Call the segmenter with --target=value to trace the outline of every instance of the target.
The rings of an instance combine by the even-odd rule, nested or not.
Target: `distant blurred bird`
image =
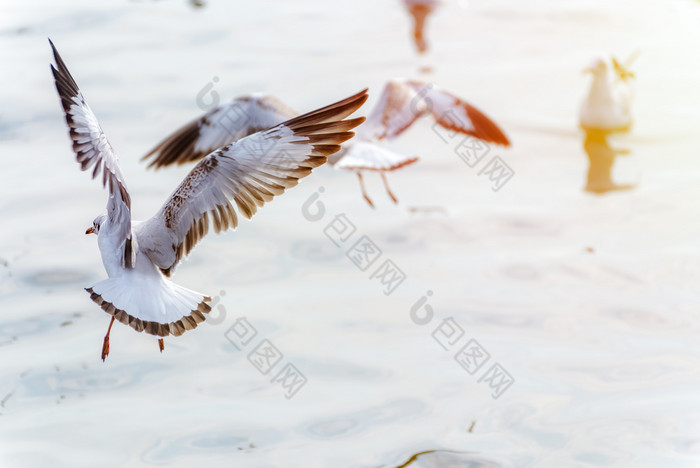
[[[631,107],[633,96],[630,80],[634,75],[628,68],[635,55],[624,66],[613,57],[611,63],[602,58],[597,58],[584,72],[592,73],[593,79],[588,94],[582,103],[579,114],[579,124],[584,129],[600,130],[617,132],[629,130],[633,120],[631,112]]]
[[[424,31],[426,18],[440,5],[440,0],[402,0],[404,5],[412,16],[414,22],[413,35],[416,47],[421,54],[427,51],[427,43],[424,37]]]
[[[358,176],[363,196],[370,206],[374,206],[372,201],[366,193],[362,173],[368,171],[379,172],[390,197],[396,204],[397,199],[388,186],[385,173],[410,165],[419,159],[415,156],[401,155],[378,145],[381,140],[392,140],[403,132],[422,116],[431,114],[440,126],[454,132],[472,136],[485,142],[508,146],[510,142],[500,128],[479,110],[457,97],[433,85],[415,81],[393,80],[387,83],[377,103],[364,124],[356,128],[357,136],[338,153],[329,158],[329,163],[337,169],[355,172]],[[158,168],[174,164],[181,164],[200,159],[215,150],[250,134],[275,125],[296,115],[294,111],[272,96],[257,94],[237,98],[227,103],[220,105],[181,128],[154,147],[143,159],[152,158],[148,166]]]
[[[374,205],[365,190],[362,175],[362,171],[376,171],[380,173],[388,194],[396,204],[397,199],[388,186],[384,172],[392,171],[416,162],[418,157],[398,154],[375,144],[385,139],[391,141],[407,129],[420,118],[426,115],[431,115],[437,124],[453,132],[471,136],[488,143],[509,146],[510,142],[500,128],[483,113],[463,100],[436,86],[416,81],[393,80],[387,82],[377,103],[364,124],[357,128],[357,135],[354,140],[328,161],[337,168],[354,171],[358,174],[363,196],[370,206]]]
[[[51,67],[75,153],[83,171],[90,169],[93,178],[99,175],[109,194],[106,212],[95,219],[85,234],[98,234],[97,242],[108,278],[86,288],[92,300],[112,317],[104,340],[101,357],[104,361],[109,352],[109,335],[115,319],[135,329],[157,336],[161,352],[164,347],[162,336],[181,334],[196,327],[210,310],[210,297],[177,285],[167,279],[179,263],[212,228],[216,233],[237,227],[239,214],[250,219],[259,208],[297,184],[299,180],[327,161],[327,156],[338,151],[341,144],[353,136],[351,130],[362,122],[364,118],[344,120],[367,100],[366,90],[346,99],[279,124],[263,132],[255,133],[208,155],[192,169],[155,215],[142,222],[131,220],[131,199],[116,155],[72,76],[51,42],[56,66]]]

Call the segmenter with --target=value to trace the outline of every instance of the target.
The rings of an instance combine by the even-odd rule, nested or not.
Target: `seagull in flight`
[[[364,172],[379,172],[389,197],[397,204],[398,200],[389,187],[385,174],[417,162],[418,156],[399,154],[384,147],[381,142],[395,139],[421,117],[431,115],[436,124],[452,132],[467,135],[482,141],[510,147],[510,141],[499,127],[483,113],[462,99],[434,85],[417,81],[395,79],[387,82],[377,103],[364,124],[358,127],[357,136],[329,159],[329,163],[337,169],[357,173],[364,199],[370,206],[375,207],[365,189],[363,177]],[[262,94],[252,94],[239,97],[214,108],[185,125],[159,143],[141,159],[150,160],[148,167],[159,168],[175,164],[183,164],[201,159],[215,149],[258,131],[294,117],[297,113],[273,96]]]
[[[216,233],[237,227],[239,214],[250,219],[258,209],[311,173],[313,169],[325,163],[328,156],[340,150],[340,145],[354,135],[350,130],[362,123],[364,118],[345,119],[367,101],[366,89],[344,100],[285,121],[272,124],[232,144],[223,144],[206,153],[152,218],[138,222],[131,219],[131,198],[116,155],[84,97],[50,39],[56,65],[51,67],[78,163],[83,171],[91,170],[93,178],[100,176],[109,193],[106,212],[96,217],[85,234],[97,233],[97,242],[108,278],[86,288],[92,300],[111,316],[101,355],[103,361],[109,353],[109,335],[115,319],[139,331],[157,336],[161,353],[164,349],[163,336],[177,336],[196,327],[211,309],[209,296],[180,286],[167,279],[181,261],[212,228]]]

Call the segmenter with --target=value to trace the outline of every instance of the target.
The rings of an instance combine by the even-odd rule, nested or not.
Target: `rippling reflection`
[[[614,148],[609,145],[608,138],[611,133],[603,130],[596,130],[590,129],[585,132],[583,147],[589,159],[589,166],[585,191],[593,193],[600,194],[618,190],[628,190],[635,187],[631,184],[616,184],[612,179],[612,170],[615,159],[618,155],[626,155],[630,154],[630,150],[625,148]]]
[[[395,468],[405,468],[409,467],[414,468],[491,468],[504,467],[501,463],[489,460],[477,455],[466,453],[456,452],[445,450],[431,450],[420,452],[413,455],[404,463]]]

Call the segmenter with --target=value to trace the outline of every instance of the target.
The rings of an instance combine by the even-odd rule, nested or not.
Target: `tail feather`
[[[198,324],[205,320],[205,314],[211,310],[211,306],[206,302],[212,301],[210,297],[183,287],[163,278],[151,281],[131,277],[107,278],[85,289],[92,300],[106,312],[122,323],[130,326],[138,332],[144,332],[161,337],[171,335],[178,336],[189,330],[196,328]]]

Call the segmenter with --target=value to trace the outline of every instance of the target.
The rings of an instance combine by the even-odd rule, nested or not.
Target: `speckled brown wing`
[[[327,157],[341,149],[340,144],[355,135],[350,130],[363,122],[363,117],[343,121],[367,100],[367,89],[355,95],[331,105],[294,118],[265,131],[248,136],[231,145],[210,154],[197,164],[166,202],[156,215],[138,226],[137,233],[140,248],[167,276],[177,264],[209,231],[210,225],[218,232],[237,227],[239,214],[251,219],[258,208],[297,184],[300,179],[310,174],[313,169],[325,163]]]

